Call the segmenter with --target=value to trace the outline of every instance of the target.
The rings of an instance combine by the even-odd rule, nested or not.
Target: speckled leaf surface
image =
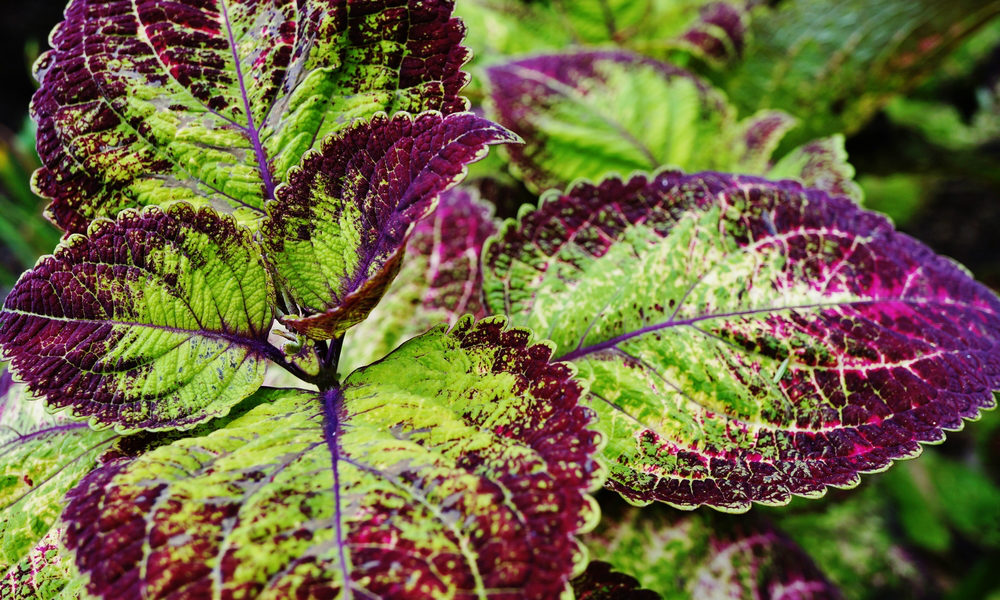
[[[160,204],[191,195],[248,221],[263,215],[264,204],[291,166],[328,134],[378,111],[464,110],[467,102],[457,94],[468,78],[460,69],[470,54],[460,43],[465,29],[451,14],[451,0],[370,1],[322,0],[252,2],[248,0],[175,1],[73,0],[52,36],[53,50],[42,56],[35,67],[41,86],[32,103],[32,115],[38,124],[38,147],[44,166],[35,176],[36,191],[53,201],[48,213],[65,230],[83,232],[96,216],[114,216],[121,208]]]
[[[634,577],[615,571],[609,563],[598,561],[593,561],[588,566],[585,572],[573,579],[572,584],[576,600],[660,600],[660,595],[650,590],[640,589],[640,584]]]
[[[398,272],[407,241],[416,223],[434,209],[441,193],[458,183],[465,173],[467,164],[485,157],[488,145],[518,141],[516,137],[496,124],[466,112],[444,116],[433,111],[414,116],[402,112],[391,118],[381,114],[329,138],[319,151],[306,156],[301,167],[291,171],[288,184],[278,189],[276,201],[268,204],[269,219],[263,227],[263,239],[278,276],[301,312],[281,319],[286,325],[311,337],[322,339],[338,336],[368,315]]]
[[[765,519],[749,515],[737,517],[702,511],[685,513],[662,506],[639,508],[616,505],[607,507],[601,525],[584,539],[593,556],[637,577],[642,585],[660,594],[664,600],[841,600],[842,594],[827,579],[803,550]]]
[[[802,119],[803,127],[794,133],[799,143],[838,132],[852,133],[895,95],[907,91],[925,75],[933,72],[965,36],[1000,12],[1000,2],[993,0],[961,0],[946,2],[935,0],[850,0],[834,4],[820,0],[798,0],[781,3],[776,10],[763,10],[756,14],[750,26],[744,60],[724,73],[724,89],[741,111],[750,112],[766,107],[785,110]]]
[[[1000,387],[1000,301],[961,268],[911,238],[895,232],[885,218],[859,209],[853,202],[788,182],[774,183],[750,176],[665,173],[575,186],[566,195],[550,194],[538,209],[508,224],[484,253],[484,287],[488,308],[555,341],[560,358],[575,363],[590,389],[600,428],[610,438],[604,454],[612,464],[608,486],[636,503],[658,500],[685,507],[706,504],[731,511],[746,511],[752,502],[785,503],[792,495],[820,496],[828,485],[852,487],[861,473],[886,469],[893,459],[917,455],[920,442],[935,442],[994,403],[992,392]]]
[[[469,314],[482,319],[486,314],[482,299],[482,277],[480,257],[485,240],[499,229],[499,222],[493,217],[493,206],[481,199],[475,188],[460,187],[445,192],[433,214],[418,222],[406,247],[406,256],[400,271],[381,302],[366,319],[348,332],[344,343],[345,351],[340,364],[340,371],[347,374],[355,368],[378,360],[406,339],[425,332],[439,323],[455,324],[462,315]]]
[[[62,529],[54,526],[25,556],[19,563],[13,566],[0,576],[0,600],[83,600],[91,598],[83,588],[83,580],[79,576],[60,541]]]
[[[253,393],[262,382],[266,358],[273,349],[265,342],[272,322],[273,289],[259,250],[244,229],[206,207],[199,210],[181,202],[164,210],[156,207],[126,211],[115,221],[97,220],[86,235],[72,235],[21,278],[7,297],[0,318],[0,345],[11,362],[13,372],[53,409],[67,408],[73,415],[121,430],[186,428],[227,412],[231,406]]]
[[[180,440],[127,463],[111,463],[88,476],[72,494],[64,518],[68,524],[67,543],[93,594],[118,600],[208,596],[262,598],[555,598],[568,589],[568,581],[582,558],[574,535],[592,526],[597,509],[587,492],[600,482],[595,460],[598,434],[588,429],[593,412],[577,403],[581,393],[568,365],[550,364],[551,346],[531,343],[527,331],[504,329],[504,321],[493,318],[475,324],[463,319],[451,333],[440,328],[409,342],[382,361],[353,373],[342,386],[320,394],[298,390],[266,390],[272,398],[211,435]]]
[[[63,498],[66,492],[94,467],[97,456],[119,436],[107,431],[102,432],[90,430],[85,424],[47,415],[38,410],[44,403],[29,397],[23,384],[13,384],[0,399],[0,574],[15,569],[18,563],[27,560],[42,538],[49,532],[63,508]],[[25,578],[35,571],[25,571]]]

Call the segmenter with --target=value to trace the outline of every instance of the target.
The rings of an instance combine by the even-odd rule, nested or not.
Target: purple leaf
[[[467,112],[447,115],[430,112],[415,116],[401,113],[391,118],[381,114],[328,139],[319,151],[306,156],[301,167],[290,172],[288,184],[278,189],[276,201],[268,204],[269,220],[263,227],[264,242],[280,279],[302,314],[283,317],[282,322],[299,332],[318,339],[337,337],[367,316],[398,272],[406,243],[416,223],[434,209],[441,194],[464,178],[467,164],[485,157],[488,145],[518,141],[515,136],[498,125]]]
[[[893,459],[918,455],[921,442],[935,442],[994,404],[993,391],[1000,388],[1000,300],[959,266],[895,230],[884,217],[859,209],[853,202],[792,183],[710,173],[688,175],[666,173],[575,186],[564,195],[550,194],[540,208],[506,227],[484,253],[484,285],[489,308],[552,338],[562,359],[573,361],[588,381],[600,427],[610,438],[605,457],[612,463],[609,486],[635,502],[658,500],[686,507],[706,504],[734,511],[747,510],[752,502],[786,503],[792,494],[818,496],[828,486],[853,487],[862,473],[886,469]]]
[[[572,580],[574,593],[577,600],[660,600],[660,595],[652,591],[640,589],[640,584],[634,577],[614,571],[612,565],[605,562],[593,561],[588,566],[585,572]]]
[[[122,213],[117,221],[94,221],[87,236],[73,235],[22,277],[8,296],[0,316],[0,343],[14,373],[54,409],[68,408],[73,415],[121,430],[186,428],[228,412],[230,407],[255,391],[262,381],[266,357],[277,351],[265,342],[272,322],[273,289],[258,248],[247,231],[208,208],[197,210],[186,204],[176,204],[165,210],[154,207]]]
[[[467,102],[457,94],[469,78],[460,69],[470,54],[460,43],[465,29],[452,15],[451,0],[377,0],[373,1],[319,0],[136,1],[73,0],[52,36],[53,50],[40,57],[35,70],[41,86],[32,103],[32,115],[38,124],[38,151],[44,165],[35,175],[35,190],[52,201],[48,215],[67,231],[82,232],[95,216],[113,216],[122,208],[165,203],[194,196],[250,221],[263,215],[263,205],[288,171],[315,143],[354,120],[381,111],[465,110]]]
[[[379,362],[354,372],[341,386],[319,394],[304,390],[260,390],[261,404],[212,434],[185,438],[126,462],[110,462],[87,477],[72,493],[65,515],[67,544],[92,594],[114,600],[150,600],[181,597],[453,599],[482,598],[551,599],[568,592],[571,574],[581,557],[576,534],[590,527],[597,515],[589,491],[599,484],[600,468],[594,459],[599,437],[590,429],[593,413],[578,403],[582,392],[567,365],[550,364],[551,345],[532,343],[528,331],[506,329],[504,319],[493,318],[474,323],[467,317],[449,333],[442,327],[410,341]]]

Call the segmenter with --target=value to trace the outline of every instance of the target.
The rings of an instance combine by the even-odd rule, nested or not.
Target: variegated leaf
[[[36,191],[53,201],[48,214],[65,230],[83,232],[94,217],[115,215],[121,208],[162,204],[177,198],[196,198],[248,221],[263,216],[265,201],[305,153],[332,132],[379,111],[463,110],[467,102],[457,94],[468,78],[460,69],[470,54],[461,44],[463,26],[451,16],[452,0],[410,0],[406,1],[288,0],[179,0],[175,2],[107,0],[73,0],[52,36],[53,50],[42,56],[35,67],[41,86],[32,103],[32,114],[38,124],[38,147],[44,166],[35,176]]]
[[[565,186],[581,178],[597,181],[611,174],[627,175],[635,171],[647,171],[670,165],[690,172],[706,169],[795,179],[831,192],[861,197],[840,138],[817,140],[772,164],[774,153],[785,134],[799,123],[786,112],[763,109],[738,122],[725,96],[694,75],[667,64],[623,52],[581,51],[535,57],[489,67],[490,106],[496,120],[525,138],[526,144],[505,149],[513,169],[533,191]],[[772,176],[773,167],[781,170]]]
[[[407,343],[387,358],[353,373],[341,386],[321,393],[293,390],[263,390],[269,400],[209,436],[185,438],[128,462],[110,463],[86,478],[71,494],[66,514],[67,542],[92,594],[117,600],[187,597],[447,599],[451,598],[556,598],[568,590],[570,575],[583,565],[574,534],[593,525],[595,506],[586,492],[599,483],[594,454],[599,436],[587,429],[593,413],[577,403],[581,393],[568,366],[549,364],[551,346],[530,343],[527,331],[504,329],[504,320],[463,320],[449,333],[440,328]]]
[[[637,577],[641,584],[660,594],[664,600],[840,600],[843,596],[815,565],[809,556],[786,535],[766,520],[756,515],[733,516],[702,512],[685,513],[663,506],[643,508],[622,507],[620,502],[603,506],[605,514],[599,527],[585,539],[593,556]]]
[[[895,230],[884,217],[860,210],[852,201],[790,183],[712,173],[688,175],[668,172],[573,186],[565,195],[550,194],[538,209],[507,225],[484,254],[484,285],[488,308],[555,341],[560,359],[574,362],[589,385],[600,428],[610,438],[604,455],[613,463],[609,486],[635,502],[659,500],[686,507],[705,504],[732,511],[746,511],[752,502],[785,503],[792,494],[820,496],[828,485],[854,487],[861,473],[886,469],[893,459],[918,455],[921,442],[936,442],[994,403],[993,391],[1000,388],[1000,300],[957,265]]]
[[[258,247],[231,217],[221,217],[208,207],[197,210],[182,202],[164,210],[157,207],[123,212],[116,221],[96,220],[87,236],[73,235],[23,276],[7,297],[0,318],[0,344],[15,373],[54,409],[68,408],[73,415],[122,430],[187,428],[224,413],[262,384],[266,359],[278,352],[267,343],[274,291]]]
[[[379,300],[399,270],[405,246],[416,223],[434,209],[441,194],[464,178],[467,164],[485,157],[488,145],[518,141],[514,135],[495,124],[469,113],[447,115],[430,112],[413,117],[402,112],[391,118],[379,114],[370,121],[360,123],[327,140],[320,151],[308,155],[301,166],[290,173],[288,184],[278,189],[276,201],[268,204],[269,218],[263,228],[263,238],[278,277],[289,293],[298,313],[281,318],[291,328],[315,339],[334,338],[365,318]]]
[[[7,573],[0,587],[0,598],[7,598],[6,585],[15,586],[21,579],[34,581],[35,570],[26,564],[19,568],[17,564],[26,561],[35,563],[49,551],[36,548],[50,531],[63,507],[63,498],[67,491],[95,466],[97,456],[119,437],[111,432],[92,431],[85,424],[47,415],[39,410],[44,403],[29,397],[24,384],[13,384],[0,398],[0,573]]]

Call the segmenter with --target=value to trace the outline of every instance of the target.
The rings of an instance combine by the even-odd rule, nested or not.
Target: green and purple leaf
[[[491,117],[523,137],[526,144],[505,149],[517,174],[535,191],[563,186],[579,178],[599,179],[611,173],[627,174],[637,170],[652,170],[668,164],[691,170],[718,168],[730,153],[719,151],[731,145],[736,116],[720,94],[692,74],[667,64],[620,51],[580,51],[572,54],[546,55],[487,68]]]
[[[705,504],[731,511],[746,511],[752,502],[780,504],[795,495],[820,496],[827,486],[853,487],[862,473],[886,469],[893,459],[917,456],[921,442],[935,442],[994,404],[993,391],[1000,388],[1000,300],[959,266],[894,230],[884,217],[861,210],[851,201],[785,182],[710,173],[689,176],[666,172],[574,186],[565,195],[550,194],[538,209],[507,225],[484,252],[484,284],[487,307],[554,340],[560,359],[574,362],[588,382],[600,429],[608,436],[609,487],[635,502],[663,501],[686,508]]]
[[[440,110],[447,113],[466,109],[467,102],[458,94],[469,78],[460,70],[470,53],[461,43],[465,28],[452,16],[452,0],[428,0],[349,2],[342,0],[267,1],[223,0],[162,2],[144,1],[73,0],[52,36],[53,50],[42,56],[35,67],[41,86],[32,103],[32,115],[38,124],[38,147],[44,166],[35,176],[35,190],[52,201],[48,215],[67,231],[84,232],[92,218],[115,215],[121,209],[195,197],[246,222],[262,217],[266,200],[304,154],[330,133],[377,112]]]
[[[273,288],[260,252],[249,233],[229,217],[220,216],[209,208],[195,209],[184,203],[162,209],[155,207],[123,212],[116,221],[94,221],[87,236],[72,235],[22,277],[7,297],[0,318],[0,343],[14,373],[53,409],[67,408],[74,416],[120,430],[188,428],[224,413],[261,386],[266,359],[278,352],[266,342],[272,319]]]
[[[818,139],[794,149],[779,160],[768,170],[763,173],[770,179],[780,179],[793,178],[801,182],[807,187],[818,189],[826,192],[832,196],[844,196],[860,203],[863,198],[863,190],[854,180],[855,170],[848,160],[842,135],[838,134],[830,137]]]
[[[40,412],[42,402],[29,398],[24,384],[12,384],[0,398],[0,574],[15,570],[18,563],[28,560],[37,562],[32,554],[40,542],[51,530],[63,507],[63,497],[78,481],[96,465],[96,458],[119,437],[111,432],[90,430],[85,423],[71,422]],[[0,583],[0,597],[6,598],[3,591],[5,583]],[[27,570],[22,576],[29,577],[35,570]]]
[[[61,528],[52,528],[50,532],[22,558],[19,563],[0,573],[0,600],[83,600],[89,597],[83,588],[82,581],[60,542],[62,532]]]
[[[378,114],[369,122],[361,122],[329,138],[319,151],[309,154],[300,167],[290,171],[288,184],[277,189],[277,200],[267,205],[269,219],[263,227],[263,240],[278,277],[300,313],[284,316],[282,323],[316,340],[336,337],[365,318],[381,298],[399,270],[407,241],[417,222],[434,209],[441,194],[464,178],[467,165],[486,156],[488,145],[516,142],[518,138],[498,125],[467,112],[443,116],[430,112],[414,116],[402,112],[391,118]]]
[[[597,181],[610,175],[655,170],[663,166],[674,166],[688,172],[709,169],[728,172],[765,175],[772,178],[772,156],[785,134],[799,122],[783,111],[761,110],[740,121],[722,94],[694,75],[670,65],[623,52],[579,51],[575,53],[535,57],[488,68],[491,108],[497,121],[521,135],[527,143],[505,149],[513,170],[533,191],[564,187],[581,178]],[[860,196],[840,139],[818,140],[779,160],[780,178],[795,178],[831,192]]]
[[[345,353],[341,360],[340,371],[347,374],[355,368],[378,360],[406,339],[425,332],[442,321],[453,326],[462,315],[469,314],[481,319],[486,313],[482,298],[482,275],[480,258],[485,241],[499,229],[499,223],[493,216],[494,207],[480,199],[474,188],[460,187],[444,193],[437,208],[430,216],[418,222],[406,247],[406,256],[401,269],[383,299],[366,320],[350,330],[345,337]]]
[[[262,390],[269,399],[211,435],[182,439],[128,462],[113,462],[92,473],[72,492],[65,515],[67,544],[93,595],[118,600],[188,597],[447,599],[451,598],[555,598],[568,591],[570,577],[583,567],[576,534],[593,526],[597,506],[586,493],[598,485],[600,471],[594,458],[599,436],[588,429],[593,412],[577,403],[582,393],[568,365],[550,364],[551,346],[531,343],[527,331],[504,329],[504,320],[494,318],[475,323],[465,318],[449,333],[442,327],[407,343],[387,358],[353,373],[342,386],[320,393],[297,390]]]
[[[737,517],[708,512],[684,513],[662,506],[643,508],[614,506],[605,508],[601,525],[584,539],[593,556],[637,577],[641,584],[661,595],[666,600],[840,600],[842,594],[821,572],[806,553],[781,531],[759,516],[748,515]]]

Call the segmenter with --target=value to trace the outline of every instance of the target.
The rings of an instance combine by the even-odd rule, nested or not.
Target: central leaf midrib
[[[338,467],[340,459],[339,437],[340,425],[338,413],[343,401],[343,393],[340,387],[335,387],[322,393],[325,428],[324,435],[331,457],[331,465],[333,480],[335,532],[339,563],[343,580],[343,589],[348,600],[354,597],[351,585],[352,581],[347,563],[345,549],[346,544],[343,529],[343,515],[340,491],[340,476]]]
[[[633,338],[649,333],[680,326],[690,326],[701,321],[766,313],[774,313],[792,310],[803,310],[839,307],[855,305],[874,305],[891,302],[913,303],[922,304],[938,303],[955,305],[960,303],[948,303],[932,299],[880,298],[839,301],[768,307],[702,315],[680,320],[675,320],[671,318],[664,322],[652,324],[635,330],[623,333],[604,341],[583,347],[581,338],[581,346],[554,359],[554,361],[570,361],[585,357],[590,354],[613,348],[619,344]]]
[[[36,313],[17,309],[5,308],[2,312],[37,318],[72,323],[119,326],[153,329],[186,335],[193,337],[197,336],[217,340],[224,340],[234,345],[244,347],[263,356],[271,356],[273,347],[263,340],[207,329],[200,329],[194,330],[164,325],[108,319],[93,319],[70,317],[61,317]]]
[[[248,123],[247,127],[242,128],[249,137],[252,144],[265,190],[265,200],[273,200],[275,186],[268,165],[268,161],[260,139],[259,131],[254,121],[234,36],[225,0],[220,0],[220,6],[230,48],[235,66],[237,82],[241,93],[244,108]]]

